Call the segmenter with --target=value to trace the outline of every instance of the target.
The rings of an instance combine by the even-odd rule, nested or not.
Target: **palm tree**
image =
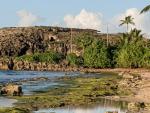
[[[150,11],[150,5],[147,6],[140,12],[141,14],[146,12]]]
[[[134,17],[133,19],[132,16],[128,16],[124,18],[125,19],[120,21],[123,22],[119,25],[121,26],[125,24],[127,25],[127,31],[128,33],[129,25],[129,24],[134,25],[136,24],[133,22]]]

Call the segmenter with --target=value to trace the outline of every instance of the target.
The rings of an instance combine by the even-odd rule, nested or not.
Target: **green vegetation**
[[[85,33],[82,34],[76,38],[75,43],[77,46],[83,49],[83,53],[85,49],[85,48],[91,45],[94,39],[94,38],[91,34]]]
[[[144,67],[148,68],[150,64],[149,65],[150,58],[150,54],[149,47],[147,47],[147,45],[143,38],[143,35],[141,35],[141,31],[136,29],[132,30],[130,31],[132,32],[125,34],[123,34],[122,41],[120,47],[120,48],[117,52],[117,60],[116,58],[117,65],[118,67],[122,67],[129,68],[127,67],[134,68],[144,68]]]
[[[68,66],[72,66],[76,67],[77,66],[89,68],[113,68],[117,67],[126,68],[150,68],[150,42],[148,39],[144,39],[144,37],[141,33],[141,30],[134,29],[127,33],[123,33],[118,43],[114,45],[111,45],[107,46],[104,40],[98,39],[91,34],[82,34],[78,37],[76,38],[75,43],[81,50],[80,50],[82,54],[78,56],[74,53],[70,53],[65,56],[61,53],[50,51],[51,52],[40,53],[36,53],[32,55],[26,55],[15,58],[18,60],[23,60],[31,62],[44,62],[56,64],[56,63],[60,63],[64,60],[68,61]]]
[[[123,22],[119,25],[121,26],[125,24],[127,25],[127,31],[128,33],[130,23],[131,25],[135,25],[135,22],[134,24],[132,16],[128,16],[124,18],[125,19],[120,21]]]
[[[85,49],[83,57],[84,61],[84,65],[87,67],[102,68],[110,67],[110,61],[108,55],[108,53],[109,55],[108,50],[105,44],[103,44],[105,43],[99,40],[94,40],[92,43],[92,44],[85,48]]]
[[[73,53],[71,53],[67,55],[66,59],[69,63],[69,65],[74,66],[82,66],[83,65],[83,61],[82,57],[79,56],[79,57],[75,54]]]
[[[150,5],[146,6],[141,12],[141,14],[146,12],[150,11]]]
[[[36,53],[32,55],[26,55],[19,57],[15,58],[18,60],[23,60],[33,62],[42,62],[55,63],[59,63],[59,61],[63,59],[64,56],[62,54],[55,52],[50,51],[52,52],[40,53]]]
[[[30,111],[26,109],[14,108],[0,108],[0,113],[30,113]]]

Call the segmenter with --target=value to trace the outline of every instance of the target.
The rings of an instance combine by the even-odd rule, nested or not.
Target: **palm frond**
[[[149,5],[145,7],[140,13],[140,14],[150,11],[150,5]]]
[[[120,26],[121,26],[125,24],[124,22],[119,25]]]

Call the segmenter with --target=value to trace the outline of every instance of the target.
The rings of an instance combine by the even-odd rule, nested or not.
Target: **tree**
[[[95,39],[92,44],[86,47],[84,53],[83,57],[84,61],[84,66],[88,67],[97,68],[103,68],[110,67],[110,61],[108,53],[108,49],[104,43],[104,42]]]
[[[123,19],[125,20],[121,20],[121,22],[120,26],[124,25],[125,23],[127,26],[127,31],[128,33],[130,23],[131,25],[135,25],[135,23],[133,21],[134,17],[133,19],[132,16],[128,16]]]
[[[127,67],[134,68],[146,67],[150,66],[149,61],[149,55],[148,50],[149,50],[145,44],[145,41],[142,34],[141,35],[141,30],[134,29],[129,33],[124,33],[122,39],[121,37],[121,42],[119,48],[119,49],[116,56],[117,56],[116,60],[118,68],[119,67],[120,67],[129,68]]]
[[[75,42],[76,41],[77,46],[82,48],[84,54],[84,52],[85,48],[90,45],[91,45],[94,39],[94,38],[91,34],[87,33],[84,33],[80,35],[76,38]]]
[[[83,64],[83,58],[81,56],[77,56],[75,53],[71,53],[66,56],[66,60],[68,61],[70,66],[82,66]]]
[[[140,12],[141,14],[146,12],[150,11],[150,5],[147,6]]]

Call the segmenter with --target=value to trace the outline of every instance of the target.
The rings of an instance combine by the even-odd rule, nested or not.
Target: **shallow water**
[[[31,95],[36,91],[44,91],[50,87],[54,87],[60,85],[65,85],[52,80],[57,77],[59,77],[66,76],[67,73],[67,76],[74,76],[81,74],[81,73],[77,72],[76,73],[72,72],[68,73],[62,72],[52,72],[44,71],[46,72],[38,71],[0,71],[0,82],[1,84],[10,82],[14,82],[22,80],[26,80],[28,81],[20,83],[22,84],[23,91],[25,95]],[[59,108],[55,109],[47,109],[43,110],[35,111],[35,113],[104,113],[107,111],[117,111],[120,113],[125,113],[126,109],[124,107],[125,104],[119,103],[121,102],[116,102],[108,100],[103,100],[102,98],[101,103],[102,104],[92,106],[76,107]],[[13,103],[17,102],[17,100],[0,97],[0,107],[12,107],[13,105]],[[32,78],[37,78],[39,77],[45,77],[49,78],[49,81],[40,81],[42,80],[34,81],[30,80]],[[100,77],[105,75],[103,74],[99,74],[91,73],[89,74],[82,74],[83,76],[87,77],[92,76],[96,76],[98,75]],[[112,74],[107,74],[110,75]],[[29,79],[29,82],[28,80]]]
[[[15,105],[12,105],[18,101],[14,99],[3,98],[5,97],[0,97],[0,108],[5,107],[13,107]]]
[[[54,77],[60,77],[65,75],[65,72],[55,72],[41,71],[0,71],[0,82],[9,82],[13,81],[24,80],[32,78],[43,77],[53,78]]]
[[[11,82],[16,82],[25,80],[25,82],[21,82],[22,85],[21,85],[23,89],[24,95],[30,95],[34,93],[32,92],[40,91],[44,91],[48,88],[50,87],[54,87],[60,85],[64,85],[55,81],[52,80],[56,78],[56,77],[69,76],[73,76],[82,75],[86,77],[93,76],[103,76],[103,74],[99,74],[93,73],[86,74],[82,73],[82,74],[78,72],[57,72],[41,71],[0,71],[0,83],[3,84]],[[38,78],[40,77],[45,77],[49,79],[51,81],[44,81],[44,82],[39,80],[35,81],[29,80],[33,78]]]
[[[97,106],[99,107],[91,108],[68,108],[70,107],[66,108],[62,108],[54,109],[44,110],[40,110],[36,112],[33,113],[106,113],[108,111],[117,111],[119,113],[126,113],[126,111],[123,111],[118,108],[109,107],[105,107],[105,108],[101,106]]]
[[[34,111],[34,113],[106,113],[108,111],[117,111],[119,113],[126,113],[127,109],[126,111],[127,103],[125,102],[120,102],[104,99],[103,98],[99,105],[93,105],[78,107],[67,107],[63,108],[49,109],[43,109],[38,111]]]
[[[34,91],[40,91],[38,90],[43,91],[41,90],[45,91],[48,87],[53,87],[58,85],[62,85],[56,82],[50,81],[43,81],[45,82],[38,80],[40,81],[30,81],[30,79],[35,78],[42,77],[46,77],[50,79],[50,80],[55,78],[58,77],[66,76],[66,73],[67,72],[56,72],[40,71],[0,71],[0,81],[1,85],[3,83],[16,82],[24,80],[26,80],[26,82],[22,82],[21,85],[23,89],[24,95],[29,95],[33,94]],[[72,73],[74,72],[70,72],[67,76],[75,76],[80,74],[78,72]]]

